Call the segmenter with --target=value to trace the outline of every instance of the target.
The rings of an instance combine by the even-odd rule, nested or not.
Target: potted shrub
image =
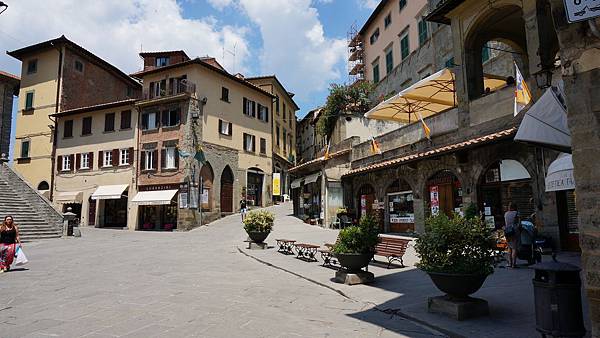
[[[244,224],[244,228],[252,241],[256,243],[263,243],[271,231],[273,227],[274,221],[274,214],[268,211],[264,210],[256,210],[248,212],[243,222]]]
[[[493,257],[494,242],[491,232],[479,217],[464,218],[456,214],[451,218],[442,213],[426,220],[425,232],[416,239],[415,249],[421,261],[415,265],[428,274],[437,288],[446,293],[450,298],[463,299],[475,292],[481,287],[487,276],[494,272]]]
[[[359,224],[346,227],[339,232],[338,239],[332,248],[332,252],[343,268],[350,272],[356,272],[367,266],[373,257],[376,246],[378,242],[378,226],[376,220],[370,216],[365,216],[360,219]]]

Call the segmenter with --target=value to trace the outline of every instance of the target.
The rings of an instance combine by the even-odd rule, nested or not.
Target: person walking
[[[520,222],[516,204],[513,202],[511,202],[508,207],[508,211],[505,212],[504,217],[505,221],[504,232],[508,246],[509,252],[508,263],[507,267],[512,268],[516,268],[517,252],[519,244],[520,234]]]
[[[240,208],[241,218],[242,222],[243,222],[246,216],[247,210],[247,204],[246,199],[243,195],[240,201]]]
[[[14,222],[13,217],[9,215],[5,217],[3,222],[0,226],[0,274],[9,270],[14,258],[17,245],[18,243],[20,246],[20,241],[18,229]]]

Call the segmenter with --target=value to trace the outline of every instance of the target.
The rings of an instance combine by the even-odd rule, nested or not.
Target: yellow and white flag
[[[329,159],[330,155],[330,142],[328,141],[325,148],[324,157],[325,160]]]
[[[420,113],[417,113],[418,116],[420,121],[423,128],[424,133],[427,139],[431,140],[431,130],[425,122],[423,118]]]
[[[515,90],[514,113],[514,117],[526,106],[530,103],[531,99],[531,93],[516,63],[515,64]]]
[[[372,137],[371,138],[371,153],[374,154],[382,154],[382,151],[381,151],[379,142],[377,141]]]

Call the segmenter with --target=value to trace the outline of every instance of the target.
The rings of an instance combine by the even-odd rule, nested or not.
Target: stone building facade
[[[9,153],[12,120],[13,102],[13,97],[18,95],[20,82],[19,77],[5,72],[0,71],[0,157],[3,153],[8,159]]]

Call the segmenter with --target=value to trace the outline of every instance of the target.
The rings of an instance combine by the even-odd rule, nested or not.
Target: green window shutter
[[[401,53],[402,59],[405,59],[409,54],[409,39],[408,34],[402,38],[401,41]]]
[[[33,92],[28,92],[26,95],[25,109],[31,109],[33,108],[33,104],[34,94]]]
[[[373,81],[374,83],[378,83],[380,80],[379,70],[379,66],[378,64],[373,67]]]
[[[427,39],[428,37],[428,33],[427,22],[423,19],[421,19],[418,24],[419,36],[419,41],[420,45],[423,45]]]
[[[386,74],[388,74],[392,71],[393,67],[393,52],[391,49],[387,52],[386,57]]]
[[[482,62],[486,62],[487,61],[490,59],[490,52],[488,44],[487,43],[483,46],[482,51]]]

